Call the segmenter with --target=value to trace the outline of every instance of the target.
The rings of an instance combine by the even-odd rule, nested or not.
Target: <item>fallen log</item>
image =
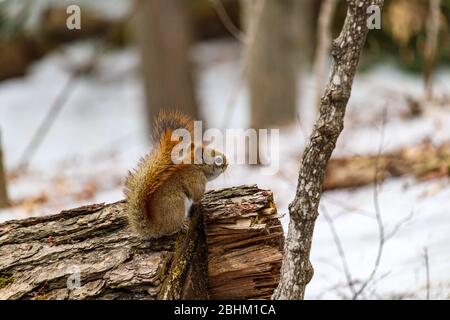
[[[242,186],[207,193],[201,203],[193,207],[191,221],[187,231],[154,240],[144,240],[132,234],[128,227],[123,201],[111,204],[97,204],[69,210],[50,216],[11,221],[0,224],[0,299],[178,299],[227,298],[269,298],[278,282],[281,263],[283,234],[273,201],[271,192],[259,189],[255,186]]]
[[[416,146],[406,147],[395,152],[378,155],[371,155],[331,159],[328,165],[323,188],[327,190],[342,188],[358,187],[371,184],[374,182],[376,167],[377,169],[377,181],[382,181],[390,177],[397,177],[407,175],[413,176],[420,180],[424,180],[444,177],[449,175],[450,163],[450,143],[444,143],[438,146],[435,146],[427,142]]]

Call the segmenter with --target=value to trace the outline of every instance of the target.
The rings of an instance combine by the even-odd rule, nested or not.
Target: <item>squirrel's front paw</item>
[[[187,218],[182,224],[180,228],[180,231],[184,233],[187,233],[189,229],[189,226],[190,222]]]

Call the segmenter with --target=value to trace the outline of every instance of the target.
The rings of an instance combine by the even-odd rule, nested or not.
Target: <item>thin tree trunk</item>
[[[302,56],[305,52],[305,47],[301,48],[300,44],[308,42],[306,38],[309,34],[307,21],[311,13],[311,5],[310,1],[287,0],[283,1],[265,0],[264,6],[259,14],[257,9],[260,0],[241,0],[243,24],[247,34],[255,15],[260,14],[258,23],[258,27],[254,33],[254,39],[247,39],[244,56],[248,67],[247,77],[250,96],[251,116],[251,127],[256,128],[265,128],[288,124],[296,120],[297,111],[298,73]]]
[[[1,131],[0,134],[0,208],[4,208],[9,206],[9,201],[7,189],[7,185],[6,172],[4,167],[3,158],[2,146],[1,137]]]
[[[318,215],[318,207],[322,192],[322,186],[328,161],[335,147],[338,137],[343,129],[345,111],[351,92],[353,81],[368,31],[369,6],[374,5],[382,7],[384,0],[347,0],[348,7],[346,20],[340,35],[333,43],[332,48],[333,64],[329,82],[323,96],[319,116],[316,122],[308,144],[304,150],[295,198],[289,207],[290,219],[289,228],[286,242],[280,283],[274,294],[273,299],[303,299],[306,286],[312,278],[314,272],[310,259],[310,252],[315,222]]]
[[[190,49],[192,33],[188,10],[189,1],[181,0],[147,0],[140,1],[136,19],[136,32],[141,51],[142,68],[144,77],[147,113],[150,127],[161,109],[176,109],[197,119],[199,115],[195,90],[192,64],[190,60]]]
[[[425,83],[426,99],[430,102],[433,98],[433,69],[436,61],[436,57],[439,37],[440,13],[441,0],[429,0],[429,11],[426,24],[426,39],[424,56],[425,60],[424,64],[425,66],[424,73]]]

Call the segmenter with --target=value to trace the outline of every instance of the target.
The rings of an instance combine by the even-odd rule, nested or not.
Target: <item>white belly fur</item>
[[[186,219],[189,215],[189,211],[193,203],[192,199],[190,199],[190,198],[186,196],[184,199],[185,211],[185,217]]]

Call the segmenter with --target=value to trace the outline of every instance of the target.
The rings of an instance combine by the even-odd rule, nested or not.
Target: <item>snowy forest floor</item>
[[[9,194],[15,206],[0,211],[0,221],[57,213],[64,209],[97,202],[113,202],[123,198],[122,183],[127,173],[149,149],[146,125],[143,121],[143,97],[136,50],[131,49],[105,53],[93,75],[79,79],[75,84],[64,108],[34,157],[28,171],[14,171],[24,150],[69,76],[68,68],[75,60],[87,56],[92,45],[88,43],[79,43],[62,49],[36,63],[26,77],[0,83],[0,124],[5,161],[9,174]],[[389,179],[380,185],[378,201],[386,235],[396,231],[386,242],[377,272],[360,297],[369,299],[426,298],[427,288],[425,248],[428,252],[431,299],[450,299],[450,186],[448,178],[419,182],[412,177]],[[389,65],[383,65],[357,76],[349,105],[345,128],[333,156],[346,156],[376,154],[381,144],[383,152],[421,143],[424,139],[436,144],[450,140],[450,69],[436,74],[435,92],[442,102],[425,107],[424,115],[413,118],[403,117],[408,111],[408,97],[419,99],[423,94],[421,77],[404,73]],[[375,215],[374,186],[325,192],[320,213],[325,210],[332,220],[341,243],[350,275],[357,289],[368,278],[374,267],[378,249],[379,233]],[[231,41],[215,41],[198,45],[192,50],[198,66],[198,91],[203,114],[209,127],[220,127],[226,112],[233,112],[227,127],[244,128],[248,121],[248,98],[244,83],[237,84],[241,89],[233,106],[229,109],[233,88],[239,80],[239,47]],[[305,72],[299,86],[299,120],[297,124],[280,130],[280,169],[277,175],[264,176],[258,168],[240,165],[230,166],[226,175],[211,183],[209,189],[246,184],[254,184],[273,191],[279,212],[284,214],[294,196],[301,153],[312,121],[314,80]],[[306,292],[306,299],[351,298],[352,294],[344,272],[342,260],[328,222],[322,213],[318,218],[313,241],[312,258],[315,274]],[[383,110],[387,110],[387,122],[381,126]],[[288,220],[286,215],[282,220],[286,231]]]

